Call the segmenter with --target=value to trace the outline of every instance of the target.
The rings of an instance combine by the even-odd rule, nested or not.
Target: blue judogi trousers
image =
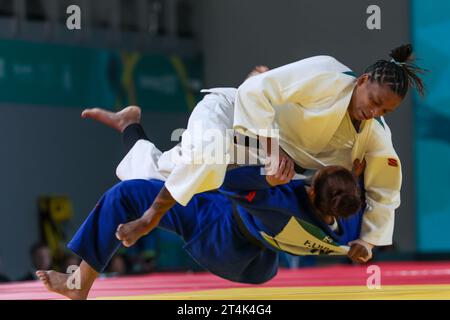
[[[174,232],[180,236],[185,242],[184,249],[205,269],[223,278],[237,282],[257,284],[268,281],[275,276],[278,268],[278,252],[260,247],[250,242],[240,231],[232,212],[232,202],[224,195],[217,192],[206,192],[194,196],[187,206],[177,204],[161,219],[159,227]],[[149,208],[164,185],[163,181],[153,180],[129,180],[117,184],[104,194],[67,246],[99,273],[103,272],[111,258],[122,244],[115,236],[118,225],[126,223],[141,217],[145,211]]]

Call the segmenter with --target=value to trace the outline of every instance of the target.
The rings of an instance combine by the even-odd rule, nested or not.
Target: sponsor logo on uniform
[[[388,158],[388,164],[389,166],[398,167],[398,163],[397,159],[392,158]]]

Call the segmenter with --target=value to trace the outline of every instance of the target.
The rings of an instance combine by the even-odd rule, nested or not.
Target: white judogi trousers
[[[231,150],[233,145],[233,130],[234,100],[236,89],[230,88],[222,88],[201,91],[209,93],[195,107],[188,121],[187,129],[182,133],[182,142],[166,152],[161,152],[151,141],[139,140],[123,159],[117,168],[116,173],[119,179],[123,180],[138,179],[159,179],[165,181],[165,186],[178,203],[186,205],[195,194],[219,188],[223,183],[227,168],[233,158]]]

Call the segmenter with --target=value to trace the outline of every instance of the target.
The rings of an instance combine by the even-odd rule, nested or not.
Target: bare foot
[[[102,123],[111,127],[121,132],[125,131],[125,128],[134,123],[140,123],[141,117],[141,109],[137,106],[130,106],[118,112],[113,112],[99,108],[95,108],[89,109],[84,110],[81,115],[82,118],[89,118]]]
[[[138,219],[127,223],[119,225],[116,232],[116,236],[122,243],[125,247],[130,247],[135,244],[137,240],[148,233],[148,223],[142,219]]]
[[[61,273],[52,270],[50,271],[44,271],[40,270],[36,272],[36,274],[40,281],[46,286],[49,291],[57,293],[62,295],[70,299],[75,300],[87,300],[87,293],[82,290],[76,289],[69,289],[68,284],[67,286],[67,281],[70,275],[69,274]]]

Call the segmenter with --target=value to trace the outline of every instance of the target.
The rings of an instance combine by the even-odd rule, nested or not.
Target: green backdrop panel
[[[179,57],[159,54],[149,55],[132,52],[127,52],[62,45],[35,43],[12,40],[0,40],[0,102],[33,105],[43,105],[61,107],[80,107],[99,106],[108,108],[119,107],[130,104],[138,104],[145,109],[157,111],[190,111],[195,105],[201,85],[201,58],[183,59]]]

